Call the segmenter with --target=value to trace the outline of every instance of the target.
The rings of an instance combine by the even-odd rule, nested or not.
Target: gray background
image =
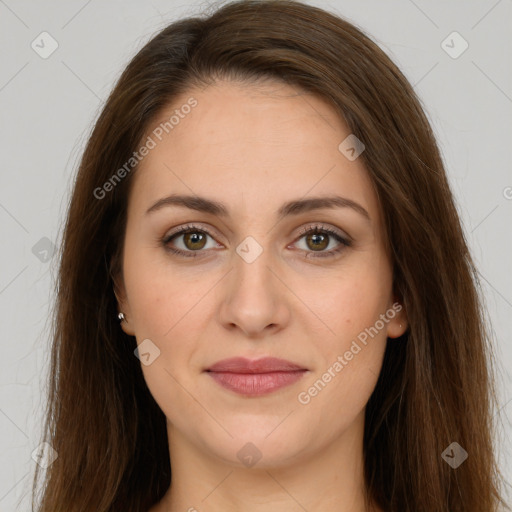
[[[51,249],[59,245],[60,229],[77,162],[94,121],[122,69],[141,46],[168,23],[208,5],[204,2],[92,0],[43,2],[0,0],[0,38],[1,44],[0,91],[1,128],[0,215],[2,246],[0,253],[1,356],[0,361],[0,511],[29,510],[30,485],[35,463],[31,456],[39,442],[48,360],[49,317],[57,259]],[[487,307],[494,328],[498,370],[501,428],[496,437],[501,466],[508,482],[512,481],[511,433],[512,403],[512,275],[511,268],[512,180],[510,151],[512,110],[511,33],[512,4],[510,0],[449,1],[403,0],[384,1],[330,0],[308,2],[341,14],[368,33],[395,61],[419,93],[437,136],[469,242],[481,275]],[[44,60],[30,45],[39,43],[44,30],[59,44],[57,50]],[[444,50],[459,53],[465,43],[457,36],[446,39],[455,30],[470,46],[455,59]],[[51,41],[45,38],[46,52]]]

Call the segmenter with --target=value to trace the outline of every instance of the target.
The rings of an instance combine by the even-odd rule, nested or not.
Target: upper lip
[[[251,360],[243,357],[236,357],[232,358],[226,359],[217,362],[206,369],[206,371],[217,372],[244,373],[259,373],[282,372],[288,372],[302,370],[306,370],[306,368],[292,362],[282,359],[271,357],[266,357],[255,360]]]

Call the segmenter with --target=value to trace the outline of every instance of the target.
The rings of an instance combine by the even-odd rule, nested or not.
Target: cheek
[[[306,301],[311,310],[317,314],[317,318],[325,328],[325,335],[324,339],[329,341],[328,345],[335,346],[337,350],[341,350],[344,346],[367,328],[374,325],[387,308],[391,291],[391,279],[389,269],[377,265],[366,264],[357,267],[346,268],[336,275],[327,277],[322,281],[317,281],[313,289],[309,283],[303,285],[308,288],[309,292],[307,296],[305,288],[301,295],[308,297]]]
[[[204,318],[201,297],[205,295],[208,289],[203,280],[189,279],[175,271],[170,272],[170,268],[149,259],[145,262],[134,258],[130,263],[132,272],[126,280],[138,346],[148,338],[158,349],[158,355],[148,366],[141,361],[141,368],[150,393],[167,417],[176,420],[177,411],[191,410],[196,406],[187,391],[192,386],[184,369],[190,367],[190,362],[197,348],[194,339],[195,333],[203,331],[198,323]],[[199,415],[202,411],[194,411]]]
[[[318,414],[323,418],[327,417],[331,419],[333,428],[351,419],[364,408],[376,384],[381,367],[387,341],[387,323],[381,320],[381,315],[385,315],[391,286],[390,272],[386,267],[374,266],[361,266],[360,270],[352,269],[336,280],[332,280],[322,293],[316,292],[311,299],[324,325],[329,327],[320,334],[316,333],[316,342],[320,359],[314,373],[309,380],[301,389],[305,394],[298,401],[307,408],[318,409]]]
[[[148,337],[167,338],[184,324],[190,323],[192,317],[196,321],[197,311],[201,309],[201,300],[212,286],[207,273],[189,272],[166,260],[167,257],[161,249],[134,247],[132,253],[125,260],[125,280],[127,292],[130,299],[130,308],[137,333]]]
[[[323,429],[328,437],[334,437],[347,428],[364,409],[375,387],[381,368],[387,341],[386,329],[374,330],[376,307],[361,310],[369,305],[363,302],[358,309],[356,305],[347,303],[347,308],[336,324],[336,336],[330,336],[331,342],[319,340],[318,349],[321,354],[320,362],[311,377],[300,389],[296,399],[305,414],[310,418],[317,418],[320,423],[316,426]]]

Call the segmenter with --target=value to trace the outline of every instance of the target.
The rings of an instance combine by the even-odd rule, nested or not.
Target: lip
[[[250,396],[258,396],[270,393],[294,383],[301,379],[308,370],[299,365],[283,359],[267,357],[256,360],[251,360],[241,357],[236,357],[217,362],[205,371],[220,385],[239,394]]]
[[[271,357],[266,357],[255,360],[251,360],[243,357],[235,357],[216,362],[205,371],[216,372],[224,372],[252,374],[259,373],[284,372],[302,370],[306,370],[308,369],[287,360]]]

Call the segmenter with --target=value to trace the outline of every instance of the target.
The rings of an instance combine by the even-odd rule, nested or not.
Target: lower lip
[[[307,370],[292,371],[264,373],[248,374],[225,372],[208,372],[209,375],[220,385],[230,390],[243,395],[255,396],[267,394],[292,384],[301,379]]]

